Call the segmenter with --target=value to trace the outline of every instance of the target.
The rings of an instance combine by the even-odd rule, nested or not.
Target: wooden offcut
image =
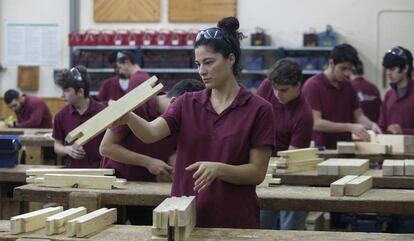
[[[161,7],[160,4],[160,0],[142,0],[138,1],[134,0],[94,0],[94,9],[93,14],[95,22],[160,22],[160,12]]]
[[[17,85],[19,89],[29,91],[37,91],[39,88],[39,66],[18,66],[18,71],[17,76],[18,82],[17,80]]]
[[[355,154],[356,150],[356,144],[352,142],[337,142],[337,149],[339,154]]]
[[[169,0],[168,5],[168,18],[170,22],[216,22],[224,17],[233,16],[237,16],[237,0],[204,0],[200,1],[182,0]]]
[[[114,169],[98,168],[46,168],[31,168],[26,171],[26,175],[29,176],[43,176],[46,174],[66,174],[85,175],[102,175],[100,176],[109,175],[114,175]]]
[[[345,195],[348,196],[359,196],[365,192],[372,188],[373,184],[373,180],[371,176],[360,176],[354,179],[353,179],[345,184]]]
[[[342,175],[340,176],[348,175],[360,175],[364,173],[368,170],[369,166],[369,159],[355,159],[351,158],[347,159],[343,158],[331,158],[317,165],[317,175]]]
[[[414,160],[405,160],[405,175],[408,176],[414,176]]]
[[[281,157],[279,158],[270,158],[276,163],[276,167],[275,173],[288,173],[304,171],[313,170],[317,167],[315,166],[323,160],[316,155],[317,148],[304,148],[302,149],[296,149],[283,151],[279,151],[277,154]]]
[[[85,175],[58,174],[45,174],[44,177],[35,178],[35,182],[42,186],[51,187],[70,187],[77,188],[100,189],[104,189],[108,190],[113,188],[111,187],[121,187],[125,184],[126,180],[124,179],[118,179],[114,176],[107,176]]]
[[[108,208],[102,208],[100,209],[82,216],[71,220],[66,223],[66,233],[69,237],[73,236],[80,237],[84,237],[90,234],[98,231],[116,222],[117,218],[117,212],[116,208],[106,209]]]
[[[72,208],[62,212],[49,217],[46,220],[46,234],[49,235],[65,232],[66,231],[65,226],[68,221],[84,215],[88,212],[87,211],[85,207],[79,207],[77,208]]]
[[[383,176],[393,176],[394,162],[394,160],[384,160],[384,162],[382,164]]]
[[[129,112],[143,104],[153,96],[157,94],[162,90],[163,86],[161,83],[155,85],[158,79],[154,76],[129,92],[125,95],[88,120],[78,127],[70,132],[65,138],[66,142],[71,143],[74,141],[77,146],[82,146],[94,137],[102,132],[113,123]]]
[[[347,175],[336,181],[330,184],[330,195],[333,196],[344,196],[345,192],[345,184],[358,177],[359,176],[353,175]]]
[[[63,211],[63,206],[58,206],[60,207],[51,207],[39,210],[24,214],[12,217],[10,220],[11,227],[10,225],[12,235],[13,234],[16,234],[33,231],[45,227],[45,222],[48,217]]]
[[[153,210],[153,219],[152,236],[152,240],[171,240],[171,239],[179,241],[188,239],[192,231],[195,226],[196,220],[196,212],[195,199],[194,195],[189,197],[173,197],[165,199],[162,203]]]

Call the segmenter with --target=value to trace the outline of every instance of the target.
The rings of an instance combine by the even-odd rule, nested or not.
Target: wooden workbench
[[[237,229],[200,228],[195,228],[191,234],[189,241],[224,240],[232,240],[236,241],[247,240],[260,240],[264,241],[277,240],[281,240],[300,241],[304,240],[311,241],[331,240],[346,241],[364,240],[387,241],[403,241],[414,240],[414,234],[400,234],[378,233],[344,232],[331,232],[309,231],[289,231],[267,230]],[[0,241],[14,241],[20,238],[32,238],[35,240],[41,239],[58,241],[130,241],[151,240],[151,227],[147,226],[113,225],[95,234],[92,234],[84,238],[71,238],[67,237],[63,234],[58,235],[46,236],[44,229],[28,233],[17,235],[12,235],[7,231],[9,226],[9,221],[0,221]]]
[[[338,212],[349,212],[360,213],[364,212],[381,213],[406,214],[414,214],[414,190],[396,189],[371,189],[359,197],[331,197],[329,187],[321,187],[288,186],[283,185],[275,187],[258,187],[257,192],[262,208],[273,210],[298,210],[315,211]],[[95,194],[101,206],[108,205],[133,205],[156,206],[170,194],[171,184],[167,183],[139,182],[128,182],[124,189],[102,190],[63,188],[50,188],[42,187],[32,184],[25,185],[14,189],[14,200],[23,201],[67,203],[72,192],[80,192],[84,193]],[[76,207],[76,202],[71,205]]]
[[[369,159],[371,163],[372,162],[376,163],[377,162],[381,163],[386,159],[414,159],[414,154],[366,154],[358,152],[358,151],[354,154],[339,154],[337,150],[324,150],[322,151],[318,151],[317,154],[320,158],[326,159],[331,158],[354,158]]]
[[[322,186],[329,186],[333,182],[341,178],[341,176],[323,175],[317,175],[316,169],[311,171],[301,172],[281,174],[273,174],[273,177],[277,178],[281,178],[282,184],[291,185],[299,185]],[[362,175],[373,176],[373,183],[374,187],[385,188],[408,189],[414,189],[414,176],[382,176],[382,170],[378,169],[371,169],[366,172]]]

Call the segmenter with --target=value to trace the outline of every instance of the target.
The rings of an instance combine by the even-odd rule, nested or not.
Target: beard
[[[118,78],[123,79],[128,79],[128,77],[123,73],[119,73],[118,76]]]

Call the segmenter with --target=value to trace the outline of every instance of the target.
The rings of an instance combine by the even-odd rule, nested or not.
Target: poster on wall
[[[62,30],[60,24],[53,24],[11,23],[6,23],[5,40],[5,65],[28,65],[51,66],[61,66],[63,48],[62,35]]]

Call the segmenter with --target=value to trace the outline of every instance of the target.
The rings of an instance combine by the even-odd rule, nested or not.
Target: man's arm
[[[121,140],[121,136],[115,132],[110,129],[107,129],[99,149],[101,155],[108,157],[118,162],[126,164],[131,165],[141,166],[145,168],[154,175],[167,174],[171,173],[173,168],[163,161],[149,156],[134,152],[126,148],[119,144]]]

